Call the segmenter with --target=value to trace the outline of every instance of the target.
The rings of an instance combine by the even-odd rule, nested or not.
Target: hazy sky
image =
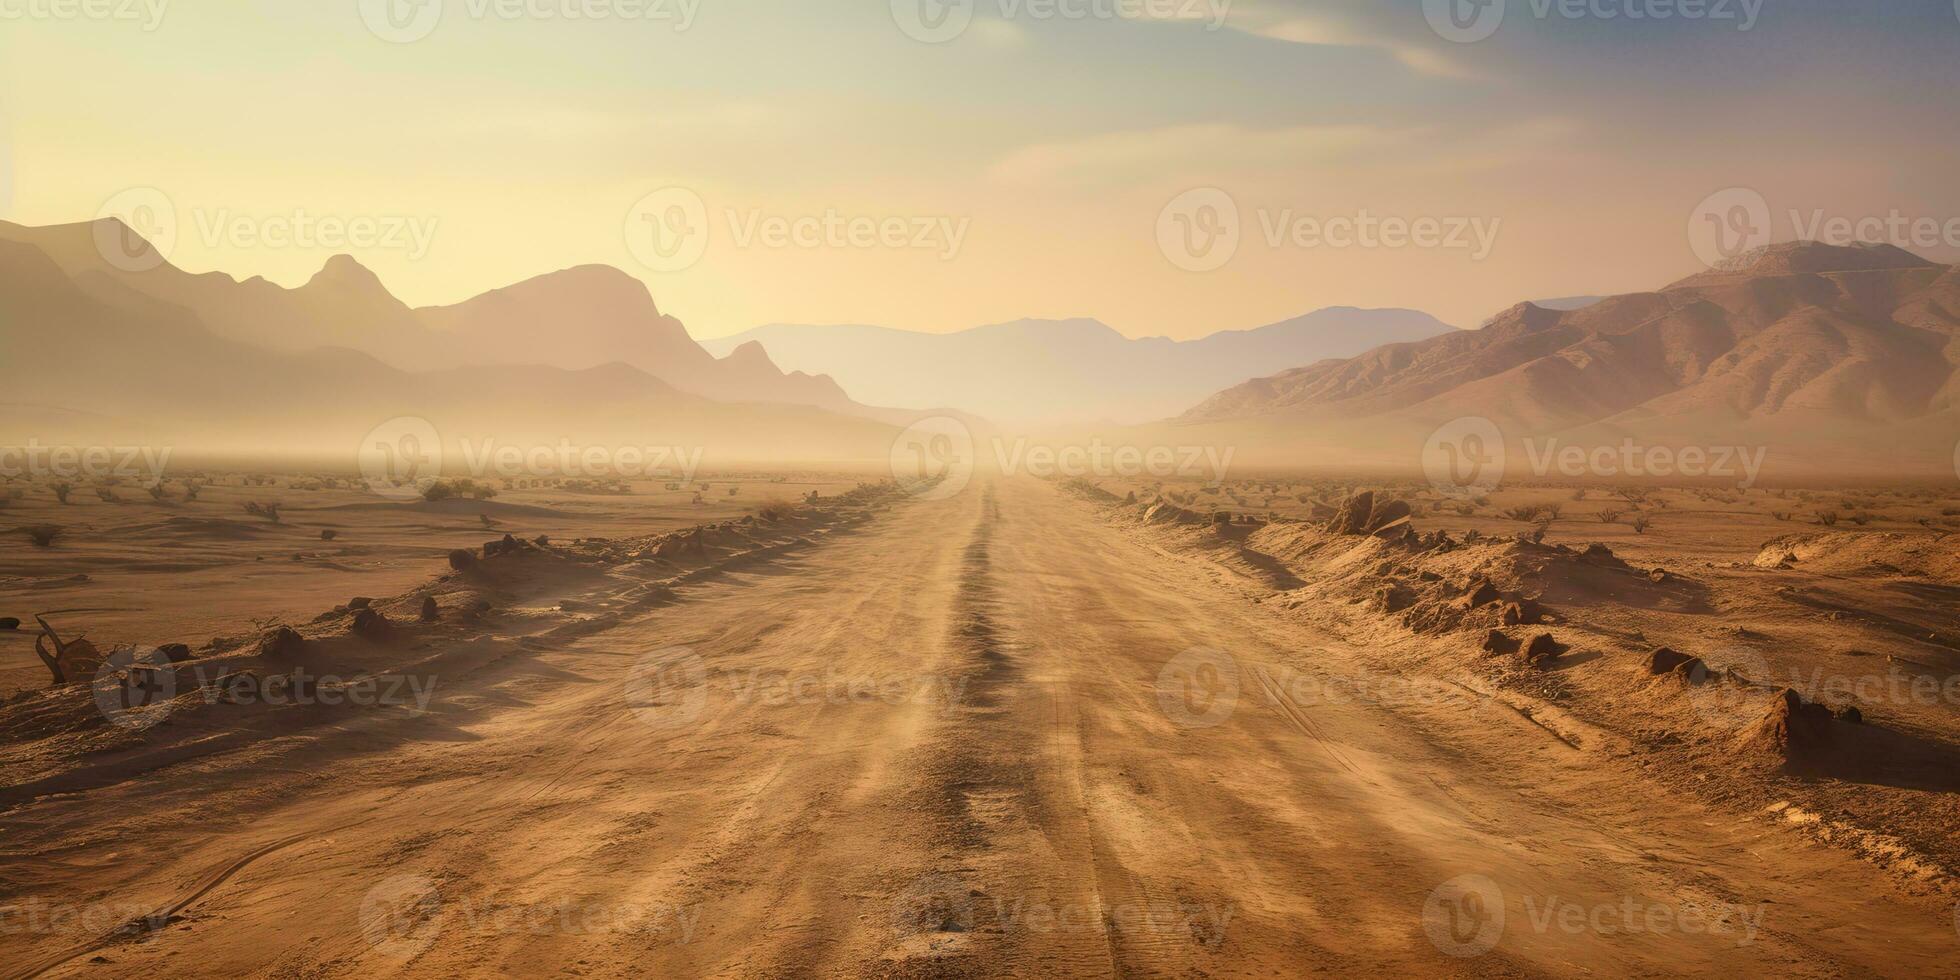
[[[554,268],[599,261],[635,272],[698,337],[732,333],[767,321],[860,322],[939,331],[1027,316],[1094,316],[1131,335],[1189,336],[1262,324],[1328,305],[1413,306],[1466,326],[1518,299],[1651,288],[1700,267],[1689,229],[1709,195],[1737,186],[1761,195],[1777,238],[1794,237],[1796,217],[1960,219],[1959,18],[1954,0],[1506,0],[1456,13],[1416,0],[972,0],[453,0],[426,7],[409,0],[0,0],[0,96],[9,217],[32,225],[90,219],[112,202],[165,205],[177,265],[300,284],[334,251],[351,251],[411,304],[443,303]],[[1364,215],[1406,222],[1402,247],[1349,241],[1342,229]],[[1709,206],[1729,229],[1747,212],[1732,193]],[[1960,259],[1943,232],[1918,251]]]

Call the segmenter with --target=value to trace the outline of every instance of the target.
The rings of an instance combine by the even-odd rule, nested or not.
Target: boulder
[[[477,560],[474,554],[464,549],[451,550],[448,556],[448,561],[451,568],[456,571],[464,571],[474,566]]]
[[[260,644],[260,654],[269,658],[284,659],[296,657],[306,650],[307,640],[295,630],[287,626],[279,626],[268,632],[262,638]]]
[[[347,602],[347,608],[351,610],[357,610],[369,608],[372,604],[374,600],[369,597],[355,597]]]
[[[376,609],[366,607],[356,610],[350,630],[356,635],[372,640],[384,639],[392,635],[393,627],[389,620]]]
[[[1349,496],[1336,511],[1328,525],[1328,530],[1333,533],[1347,535],[1357,535],[1366,533],[1369,519],[1372,515],[1374,507],[1374,496],[1372,491],[1361,491]]]
[[[1398,499],[1381,499],[1374,502],[1366,526],[1368,533],[1379,533],[1409,519],[1413,515],[1408,502]]]
[[[1391,614],[1396,613],[1413,605],[1415,601],[1415,594],[1404,586],[1390,584],[1378,589],[1375,596],[1376,605],[1382,612]]]
[[[158,650],[170,663],[180,663],[191,659],[191,650],[187,644],[179,643],[169,643],[158,646]]]
[[[422,622],[433,622],[439,619],[440,613],[439,605],[433,596],[425,596],[420,608],[419,617]]]
[[[1691,656],[1663,647],[1654,650],[1649,656],[1649,670],[1651,675],[1660,675],[1674,672],[1682,666],[1698,660]]]
[[[1486,653],[1496,655],[1507,655],[1517,652],[1521,646],[1520,641],[1511,637],[1500,630],[1493,629],[1488,631],[1481,647]]]
[[[1524,659],[1535,667],[1555,659],[1564,653],[1569,647],[1556,641],[1551,633],[1543,633],[1532,638],[1526,645],[1523,652]]]
[[[1787,766],[1801,768],[1817,763],[1830,753],[1836,741],[1833,727],[1836,723],[1830,710],[1823,705],[1805,702],[1795,690],[1786,688],[1773,699],[1762,717],[1742,735],[1737,746],[1743,753],[1780,762]]]
[[[1456,600],[1456,605],[1460,608],[1466,610],[1474,609],[1500,600],[1501,596],[1496,589],[1488,580],[1478,579],[1470,585],[1463,595]]]

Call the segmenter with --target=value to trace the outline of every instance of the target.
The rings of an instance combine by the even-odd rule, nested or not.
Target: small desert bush
[[[1596,515],[1598,520],[1602,523],[1610,524],[1617,523],[1623,512],[1620,509],[1609,508],[1600,510]]]
[[[1630,525],[1636,534],[1644,534],[1651,525],[1651,519],[1646,515],[1642,514],[1635,517],[1630,523]]]
[[[1561,505],[1553,504],[1533,504],[1512,507],[1503,512],[1503,516],[1516,521],[1531,523],[1545,520],[1556,519],[1561,511]]]
[[[62,533],[62,529],[52,525],[33,525],[23,529],[35,546],[45,548],[50,547],[53,543]]]
[[[1826,511],[1821,511],[1816,515],[1815,522],[1821,526],[1830,527],[1835,527],[1839,522],[1840,516],[1836,510],[1828,510]]]

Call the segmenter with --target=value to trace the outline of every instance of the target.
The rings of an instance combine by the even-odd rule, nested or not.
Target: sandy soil
[[[50,621],[103,645],[200,643],[208,638],[249,634],[264,623],[302,621],[355,596],[393,596],[425,581],[450,549],[475,546],[508,532],[561,539],[657,533],[742,516],[768,500],[795,500],[810,492],[834,493],[854,485],[857,475],[800,472],[792,474],[704,473],[697,479],[710,487],[695,504],[696,487],[668,490],[668,480],[629,482],[626,495],[529,486],[501,489],[493,499],[404,504],[379,499],[344,477],[328,489],[328,477],[265,473],[213,473],[194,500],[185,500],[181,481],[170,481],[166,500],[154,501],[138,487],[112,488],[116,502],[105,502],[90,488],[78,488],[60,505],[46,485],[19,481],[0,488],[21,493],[0,509],[0,613],[33,625],[32,614],[51,611]],[[46,684],[47,674],[33,653],[31,634],[0,632],[0,696]],[[23,529],[40,525],[59,526],[62,532],[50,548],[31,547]],[[278,523],[244,512],[252,502],[280,504]]]
[[[1551,727],[1473,690],[1424,696],[1306,697],[1303,692],[1384,690],[1376,638],[1276,601],[1271,568],[1217,561],[1113,508],[1032,480],[1002,480],[941,500],[872,494],[775,522],[727,526],[698,553],[657,560],[655,539],[527,550],[418,587],[443,604],[443,619],[382,642],[347,637],[343,617],[309,625],[301,666],[428,674],[437,686],[424,707],[186,705],[138,734],[28,723],[58,716],[52,694],[13,699],[5,742],[0,891],[41,927],[0,930],[7,976],[185,975],[1282,976],[1361,969],[1444,975],[1650,975],[1724,971],[1797,976],[1948,974],[1960,939],[1944,895],[1792,826],[1736,813],[1652,772],[1579,719]],[[494,595],[496,612],[475,623],[449,617],[457,596]],[[397,622],[416,593],[383,605]]]

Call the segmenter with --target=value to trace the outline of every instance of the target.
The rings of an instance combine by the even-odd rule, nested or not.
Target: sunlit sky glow
[[[295,214],[435,222],[427,254],[388,245],[349,249],[410,304],[446,303],[544,271],[594,261],[633,271],[698,337],[733,333],[766,322],[862,322],[937,332],[1022,317],[1095,316],[1128,334],[1184,337],[1272,322],[1328,305],[1417,307],[1464,326],[1521,299],[1651,288],[1698,268],[1686,229],[1709,193],[1739,185],[1763,194],[1785,239],[1789,213],[1960,218],[1960,153],[1951,95],[1960,81],[1960,19],[1951,0],[1769,0],[1742,31],[1751,1],[1725,0],[1736,20],[1539,18],[1534,0],[1514,0],[1490,39],[1453,44],[1431,29],[1420,0],[1238,0],[1217,29],[1201,20],[1040,17],[1041,3],[979,0],[971,27],[944,44],[908,38],[887,0],[703,0],[683,31],[681,0],[659,0],[652,19],[472,18],[472,0],[452,0],[427,38],[392,44],[368,29],[357,1],[176,0],[156,24],[24,17],[52,0],[0,0],[0,98],[13,219],[34,225],[90,219],[119,190],[155,186],[177,207],[177,265],[301,284],[337,249],[246,244],[211,232],[219,221]],[[1349,217],[1475,218],[1500,229],[1487,257],[1462,249],[1305,247],[1266,238],[1280,217]],[[960,248],[739,243],[745,222],[827,215],[961,224]],[[1186,272],[1161,252],[1156,228],[1166,202],[1196,186],[1224,189],[1241,209],[1241,245],[1221,269]],[[689,187],[708,207],[708,250],[691,268],[660,272],[637,261],[624,240],[629,210],[651,191]],[[548,12],[600,0],[530,0]],[[1951,262],[1960,252],[1945,246],[1917,250]]]

